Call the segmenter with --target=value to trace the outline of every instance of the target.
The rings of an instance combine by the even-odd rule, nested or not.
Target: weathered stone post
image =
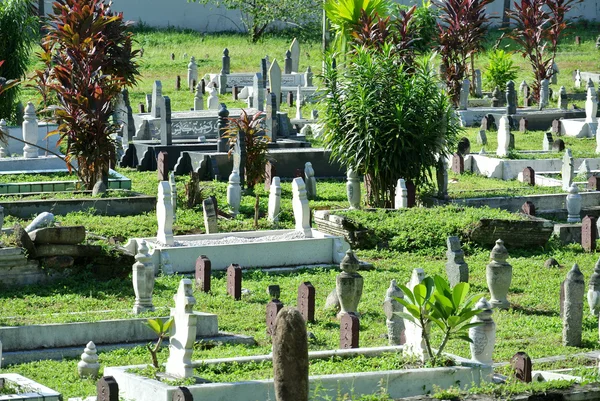
[[[451,236],[447,238],[447,257],[446,270],[450,285],[453,287],[460,282],[468,283],[469,277],[469,272],[468,265],[464,260],[464,251],[462,251],[459,238],[455,236]]]
[[[403,345],[406,341],[404,319],[397,315],[396,312],[403,312],[403,306],[394,298],[399,298],[403,299],[404,295],[400,288],[397,285],[395,280],[391,280],[390,286],[387,290],[385,299],[383,304],[384,306],[384,311],[386,318],[386,324],[388,331],[388,345]]]
[[[471,357],[472,359],[480,363],[488,365],[492,365],[493,363],[492,357],[495,343],[496,331],[496,325],[492,318],[493,308],[485,298],[481,298],[474,309],[481,310],[481,312],[472,318],[471,323],[483,323],[479,326],[471,327],[469,330],[469,338],[473,341],[470,343]]]
[[[175,303],[175,308],[171,308],[171,317],[175,318],[171,330],[169,350],[169,357],[166,366],[166,374],[180,378],[193,377],[193,368],[191,358],[197,330],[197,315],[193,313],[193,308],[196,303],[193,293],[193,285],[191,279],[182,279],[179,284],[178,291],[174,297]]]
[[[347,169],[347,182],[346,187],[348,200],[350,205],[350,209],[360,209],[361,197],[361,193],[360,182],[357,173],[352,169]]]
[[[340,311],[337,318],[341,318],[342,315],[349,312],[357,313],[357,307],[362,295],[364,281],[362,276],[357,273],[359,266],[359,261],[351,250],[348,250],[345,255],[340,264],[340,268],[342,271],[336,278],[336,291],[340,304]]]
[[[24,141],[33,144],[37,144],[38,140],[38,125],[35,108],[32,102],[28,102],[24,112],[24,119],[22,124],[23,138]],[[38,148],[28,144],[25,144],[23,148],[24,156],[26,158],[38,158]]]
[[[585,287],[584,277],[580,270],[578,265],[574,264],[572,268],[567,275],[567,277],[563,284],[564,286],[563,317],[563,344],[566,346],[581,346],[582,332],[583,308],[583,302]]]
[[[491,296],[491,302],[492,307],[502,309],[507,309],[510,307],[510,303],[507,299],[508,292],[512,279],[512,266],[506,261],[508,257],[508,253],[502,240],[498,239],[490,255],[491,262],[486,266],[486,277]]]
[[[155,268],[153,263],[145,240],[141,239],[138,243],[137,253],[135,257],[136,262],[132,265],[132,277],[135,296],[135,302],[133,308],[133,313],[138,314],[147,311],[154,311],[154,307],[152,301],[152,296],[155,280]]]

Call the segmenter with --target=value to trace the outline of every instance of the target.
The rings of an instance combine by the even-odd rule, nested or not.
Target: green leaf
[[[162,328],[162,333],[168,333],[170,329],[174,322],[174,321],[173,317],[170,317],[164,324]]]
[[[426,303],[427,299],[427,294],[428,290],[425,284],[419,284],[414,287],[413,291],[416,305],[422,306]]]
[[[469,284],[464,282],[460,282],[454,286],[452,293],[453,301],[456,308],[460,307],[469,291],[470,286],[469,285]]]
[[[470,343],[473,343],[473,340],[466,335],[459,335],[461,336],[456,336],[456,338],[463,340]]]
[[[418,320],[410,314],[409,313],[401,312],[394,312],[395,315],[402,317],[402,318],[411,322],[415,324],[420,327],[420,324]]]
[[[413,304],[416,303],[413,293],[409,288],[404,285],[400,284],[398,286],[406,297],[407,297],[411,300]]]
[[[158,335],[160,335],[162,331],[161,329],[162,323],[163,322],[159,320],[161,319],[155,318],[157,319],[149,319],[146,321],[146,325],[151,329]]]

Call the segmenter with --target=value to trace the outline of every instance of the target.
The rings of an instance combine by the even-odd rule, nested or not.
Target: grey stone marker
[[[394,298],[399,298],[403,299],[404,295],[400,288],[396,285],[396,280],[391,280],[389,289],[387,289],[383,307],[386,318],[386,324],[388,332],[388,345],[403,345],[406,341],[405,332],[404,319],[397,315],[396,312],[403,312],[403,306]]]
[[[289,49],[288,51],[286,51],[284,63],[284,73],[287,74],[291,74],[292,72],[292,66],[293,60],[292,62],[291,53]]]
[[[461,282],[469,283],[469,272],[468,265],[464,260],[464,251],[462,250],[459,238],[455,236],[449,236],[447,239],[447,257],[446,270],[450,285],[452,287]]]
[[[561,172],[562,180],[562,190],[567,191],[571,185],[573,181],[574,175],[574,160],[572,154],[571,149],[566,149],[565,153],[563,156]]]
[[[584,277],[577,264],[574,264],[572,269],[570,270],[564,283],[563,324],[563,345],[568,346],[581,346],[582,333],[583,303],[585,288]]]
[[[474,309],[482,311],[472,318],[471,323],[480,323],[480,326],[471,327],[469,330],[469,338],[473,341],[470,344],[471,355],[473,360],[486,365],[492,365],[493,361],[492,357],[495,343],[496,333],[496,325],[492,318],[493,308],[485,298],[481,298],[475,306]]]
[[[568,106],[567,92],[565,87],[561,86],[559,90],[558,97],[558,108],[562,110],[567,110]]]
[[[212,199],[208,198],[203,201],[204,222],[205,226],[206,234],[211,234],[218,233],[218,229],[217,216],[214,204]]]
[[[276,143],[279,132],[279,121],[277,115],[277,106],[276,95],[273,93],[268,93],[267,96],[266,115],[265,119],[266,133],[271,143]]]
[[[589,306],[591,315],[597,317],[600,313],[600,258],[596,263],[594,269],[593,274],[591,275],[587,294],[588,306]]]
[[[201,83],[197,85],[194,98],[194,110],[196,111],[205,109],[204,108],[204,101],[203,96],[202,85]]]
[[[312,163],[306,161],[304,170],[305,176],[305,181],[307,197],[310,200],[315,200],[317,197],[317,188],[314,169],[312,167]]]
[[[304,73],[305,79],[305,87],[309,87],[313,86],[313,77],[314,75],[312,71],[310,66],[308,66],[306,72]]]
[[[552,151],[560,152],[565,150],[565,143],[561,138],[557,139],[552,143]]]
[[[273,337],[273,377],[276,401],[308,401],[309,387],[308,375],[309,371],[308,348],[308,341],[305,323],[299,311],[293,308],[284,308],[277,315]]]
[[[511,79],[506,85],[506,102],[507,106],[506,107],[506,111],[507,115],[516,114],[517,106],[517,95],[514,82]]]
[[[340,268],[342,271],[336,278],[336,291],[340,304],[340,311],[337,317],[341,317],[350,312],[357,312],[357,307],[362,295],[364,281],[363,277],[359,274],[357,272],[359,268],[359,261],[351,250],[348,250],[345,255],[340,264]]]
[[[513,370],[513,373],[517,380],[528,383],[532,382],[532,363],[530,357],[524,352],[518,352],[511,358],[510,363]]]
[[[468,79],[464,79],[461,86],[459,102],[459,110],[467,110],[468,106],[468,98],[469,94],[470,82]]]
[[[508,257],[508,253],[502,240],[498,239],[490,255],[491,262],[486,266],[486,279],[491,296],[491,302],[492,307],[502,309],[507,309],[510,307],[510,303],[507,299],[508,292],[512,279],[512,266],[506,261]]]
[[[480,129],[477,135],[476,139],[476,143],[480,145],[485,146],[487,145],[487,139],[486,130],[484,129]]]
[[[501,101],[501,92],[497,86],[496,86],[493,91],[492,94],[492,107],[500,107]]]
[[[568,223],[577,223],[581,222],[581,216],[582,200],[577,186],[574,182],[568,190],[568,194],[566,198],[566,203],[568,215],[567,220]]]
[[[436,167],[436,177],[438,189],[437,198],[444,200],[448,199],[448,166],[447,162],[444,158],[440,158],[437,162]]]
[[[83,353],[81,355],[81,359],[78,363],[77,368],[79,376],[82,378],[88,377],[95,378],[98,376],[100,365],[98,362],[97,350],[95,345],[91,340],[86,346]]]
[[[298,38],[294,38],[290,46],[290,50],[292,61],[292,72],[299,72],[300,47],[299,43],[297,39]]]
[[[347,181],[346,185],[347,193],[348,200],[350,205],[349,209],[360,209],[361,197],[361,191],[359,178],[357,173],[352,169],[347,169]]]
[[[549,83],[548,79],[543,79],[540,83],[540,92],[539,109],[541,110],[547,107],[549,103]]]
[[[264,111],[264,106],[265,100],[264,96],[265,92],[263,87],[262,89],[262,84],[263,78],[261,73],[255,73],[253,77],[253,106],[260,111]]]
[[[482,79],[481,70],[479,69],[475,69],[474,74],[475,72],[475,94],[478,98],[482,97]]]
[[[132,278],[135,296],[135,300],[132,313],[137,314],[148,311],[154,311],[154,307],[152,301],[152,296],[155,280],[155,268],[145,240],[139,240],[138,247],[135,257],[136,262],[132,265]]]
[[[222,61],[222,65],[221,74],[230,74],[230,62],[229,51],[226,47],[223,51]]]
[[[554,142],[553,137],[551,132],[547,132],[543,135],[542,148],[545,151],[550,151],[552,148],[553,140]]]
[[[150,98],[150,102],[148,103],[149,98],[148,95],[146,96],[147,108],[151,113],[151,117],[155,118],[159,118],[161,116],[162,110],[160,110],[160,105],[162,97],[162,84],[160,80],[156,80],[153,85],[153,89],[152,94]]]
[[[218,112],[218,134],[219,138],[217,144],[217,151],[222,153],[224,152],[228,152],[229,148],[228,139],[223,137],[227,128],[229,112],[225,104],[222,103],[220,108]]]
[[[524,214],[531,216],[535,216],[535,206],[531,201],[527,201],[522,205],[521,210],[521,212]]]

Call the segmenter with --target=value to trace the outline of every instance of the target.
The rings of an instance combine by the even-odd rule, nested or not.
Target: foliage
[[[199,4],[213,4],[217,6],[223,6],[228,9],[239,10],[241,14],[241,19],[242,23],[249,34],[252,42],[257,42],[262,36],[271,23],[278,21],[294,25],[310,24],[319,19],[320,15],[318,11],[321,9],[321,0],[279,0],[275,1],[267,0],[187,0],[193,2],[198,1]]]
[[[426,52],[432,48],[437,34],[437,18],[439,14],[437,7],[432,7],[432,4],[430,0],[423,0],[421,6],[416,7],[411,23],[410,29],[413,37],[417,39],[414,44],[415,49],[420,52]],[[408,11],[409,7],[401,4],[397,5],[399,11]]]
[[[19,84],[19,80],[8,80],[4,77],[0,77],[0,95],[1,95],[6,91]],[[4,64],[5,60],[0,60],[0,67]]]
[[[516,80],[518,69],[512,60],[511,53],[508,53],[501,49],[497,49],[488,53],[489,63],[483,75],[486,88],[492,90],[496,87],[501,88],[505,88],[509,80]]]
[[[482,50],[483,42],[488,26],[488,18],[485,12],[485,7],[494,0],[434,0],[434,4],[438,6],[442,12],[440,18],[438,39],[439,45],[439,51],[442,58],[442,64],[444,68],[445,80],[452,103],[457,106],[459,101],[462,82],[468,75],[468,60],[476,53]]]
[[[332,48],[344,55],[348,49],[348,44],[351,40],[352,34],[357,28],[363,15],[370,18],[376,19],[380,18],[385,19],[390,15],[391,2],[388,0],[325,0],[324,8],[332,29],[335,34]]]
[[[47,35],[43,38],[40,58],[45,68],[35,72],[38,87],[46,93],[52,92],[56,94],[59,106],[55,109],[55,117],[60,119],[61,123],[55,133],[60,134],[59,144],[66,142],[66,161],[76,160],[78,164],[78,173],[89,190],[96,182],[105,178],[108,174],[109,164],[115,149],[111,136],[119,127],[109,120],[114,111],[113,100],[123,87],[134,85],[139,74],[137,63],[133,60],[139,51],[132,50],[132,34],[127,31],[129,23],[124,22],[122,14],[114,14],[105,0],[58,0],[53,3],[53,12],[49,17],[50,24],[47,28]]]
[[[432,365],[436,366],[449,339],[456,338],[472,342],[468,336],[469,328],[477,326],[482,323],[469,323],[471,319],[481,311],[473,309],[478,297],[477,293],[467,297],[470,287],[468,283],[460,282],[451,288],[446,280],[437,274],[433,279],[429,277],[425,277],[421,284],[416,285],[412,291],[404,285],[399,286],[404,294],[404,298],[395,299],[404,306],[406,312],[396,312],[396,314],[412,322],[422,329],[422,336],[426,345],[426,351]],[[443,334],[442,340],[436,354],[432,351],[430,332],[430,327],[432,323],[441,329]]]
[[[149,319],[147,320],[146,324],[158,337],[156,344],[153,347],[149,344],[146,346],[151,355],[153,367],[159,369],[160,366],[158,362],[157,354],[161,344],[163,340],[167,337],[171,327],[174,321],[172,317],[165,321],[159,318]]]
[[[523,0],[514,2],[514,10],[507,10],[508,16],[514,23],[514,27],[508,35],[519,45],[519,50],[523,58],[527,58],[533,69],[534,81],[531,86],[534,99],[539,100],[540,82],[544,79],[549,79],[552,74],[552,65],[555,59],[561,33],[569,26],[564,17],[568,11],[572,9],[573,5],[581,2],[584,0]]]
[[[368,205],[379,207],[391,207],[396,181],[401,177],[413,182],[417,187],[431,178],[431,168],[436,165],[437,157],[444,157],[455,140],[459,129],[446,96],[440,89],[428,60],[422,60],[414,64],[414,74],[399,66],[392,46],[386,44],[381,51],[364,47],[358,48],[346,65],[334,69],[331,58],[327,60],[324,75],[326,94],[323,99],[325,106],[322,121],[324,125],[324,141],[332,152],[332,157],[347,168],[351,168],[365,176],[370,185],[367,189]]]
[[[4,64],[0,64],[0,76],[8,80],[17,80],[22,78],[27,71],[30,49],[37,34],[38,20],[36,13],[36,8],[32,0],[5,0],[0,2],[0,56],[0,60],[5,60]],[[18,119],[15,113],[15,108],[19,95],[19,88],[13,86],[12,89],[5,88],[6,92],[0,99],[0,119],[5,119],[13,122]]]

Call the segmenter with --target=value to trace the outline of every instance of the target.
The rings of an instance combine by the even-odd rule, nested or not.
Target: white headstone
[[[153,85],[152,98],[150,106],[151,107],[150,111],[151,117],[155,118],[159,118],[164,112],[164,99],[162,95],[162,84],[160,80],[156,80]]]
[[[498,126],[498,130],[497,139],[498,145],[496,153],[498,157],[503,157],[507,156],[509,152],[510,138],[510,127],[509,120],[507,116],[503,115],[500,118]]]
[[[175,303],[175,308],[171,308],[171,316],[174,320],[171,331],[169,350],[169,356],[165,370],[168,375],[180,378],[194,377],[192,361],[193,346],[196,339],[197,325],[197,315],[192,311],[196,301],[193,295],[193,287],[191,279],[181,279],[177,293],[174,297]]]
[[[567,94],[566,88],[562,85],[559,90],[558,97],[558,108],[562,110],[567,110],[568,107]]]
[[[588,123],[597,124],[598,121],[596,115],[597,115],[598,107],[596,91],[592,83],[592,86],[587,90],[587,94],[585,106],[586,117],[585,122]]]
[[[292,181],[293,200],[292,201],[293,210],[295,221],[295,230],[304,233],[306,238],[312,238],[312,231],[310,227],[310,210],[304,181],[299,176]]]
[[[539,109],[541,110],[547,107],[549,103],[549,83],[548,79],[543,79],[540,83],[540,90]]]
[[[173,213],[173,221],[176,221],[177,207],[177,192],[175,175],[173,171],[171,171],[169,175],[169,183],[171,190],[171,194]]]
[[[350,209],[360,209],[361,197],[361,191],[360,182],[357,173],[352,169],[347,169],[347,182],[346,186],[347,190],[347,195],[350,206]]]
[[[482,79],[481,70],[479,69],[475,69],[475,93],[477,97],[482,97],[483,94],[482,89]]]
[[[31,232],[39,228],[48,226],[53,224],[55,219],[53,214],[49,212],[42,212],[34,218],[34,219],[25,229],[26,232]]]
[[[273,222],[277,222],[280,211],[281,193],[280,177],[275,176],[272,179],[269,196],[268,205],[268,221]]]
[[[577,186],[574,182],[568,189],[568,194],[566,199],[566,203],[568,215],[567,218],[567,223],[581,223],[581,218],[582,200]]]
[[[563,156],[561,172],[562,178],[562,189],[565,191],[569,190],[570,186],[573,181],[574,173],[574,161],[571,150],[570,148],[567,148]]]
[[[408,207],[408,191],[406,187],[405,179],[398,179],[395,191],[395,209],[400,209]]]
[[[28,144],[37,144],[38,140],[38,125],[35,108],[32,102],[28,102],[28,103],[24,111],[24,119],[22,124],[23,138],[24,141],[27,142],[23,148],[25,158],[38,158],[38,148]]]
[[[215,87],[211,86],[209,90],[209,96],[207,99],[207,109],[212,110],[218,110],[219,108],[219,100],[217,91]]]
[[[7,140],[8,142],[8,138],[7,136],[4,140],[0,139],[0,158],[9,156],[8,147]],[[8,134],[8,128],[7,123],[5,119],[0,119],[0,132],[3,134]]]
[[[239,169],[233,169],[229,177],[227,189],[227,202],[231,210],[231,214],[234,216],[238,214],[241,201],[241,191]]]
[[[414,356],[424,361],[427,357],[425,350],[426,346],[422,334],[422,329],[412,322],[407,320],[404,321],[405,329],[405,334],[406,340],[404,350],[404,354],[407,355]],[[412,292],[416,285],[420,284],[425,277],[424,269],[417,268],[412,270],[411,280],[406,285]]]
[[[203,110],[204,108],[204,101],[201,87],[201,83],[197,84],[196,90],[194,98],[194,110]]]
[[[158,242],[165,245],[174,245],[174,241],[172,228],[173,224],[173,210],[170,185],[168,181],[160,181],[158,187],[158,196],[156,210],[158,224],[157,239]]]
[[[493,361],[492,357],[495,343],[496,333],[496,326],[492,318],[492,306],[485,298],[481,298],[474,308],[481,311],[481,312],[472,318],[471,323],[479,323],[479,326],[471,327],[469,330],[469,337],[472,342],[470,345],[472,360],[487,365],[492,365]]]
[[[302,97],[301,86],[298,86],[297,88],[296,101],[296,119],[302,120],[300,119],[304,118],[302,116],[301,105],[302,107]]]
[[[462,83],[461,89],[460,91],[459,110],[467,110],[468,106],[468,99],[470,87],[470,82],[468,79],[464,79]]]
[[[137,314],[148,311],[154,311],[154,307],[152,301],[152,295],[155,282],[155,268],[145,240],[141,239],[138,243],[137,250],[135,257],[135,262],[132,267],[132,278],[135,296],[135,300],[132,313]]]
[[[92,377],[90,378],[95,378],[98,376],[100,365],[98,362],[98,357],[96,347],[94,343],[91,341],[87,343],[84,351],[81,355],[81,359],[78,363],[78,373],[81,378]]]
[[[317,197],[317,189],[316,180],[314,176],[314,170],[311,162],[307,162],[304,169],[307,198],[310,200],[315,200]]]
[[[582,78],[579,70],[576,70],[575,76],[575,80],[574,84],[575,88],[581,88],[582,84]]]
[[[276,95],[277,109],[278,111],[280,108],[281,92],[282,74],[280,66],[278,64],[276,59],[274,59],[269,69],[269,81],[271,93],[273,93]]]
[[[291,53],[292,65],[292,72],[299,72],[300,46],[298,40],[294,38],[289,49]]]
[[[193,91],[194,87],[194,82],[198,84],[198,68],[196,64],[195,57],[192,56],[188,65],[187,77],[188,87],[190,91]]]

